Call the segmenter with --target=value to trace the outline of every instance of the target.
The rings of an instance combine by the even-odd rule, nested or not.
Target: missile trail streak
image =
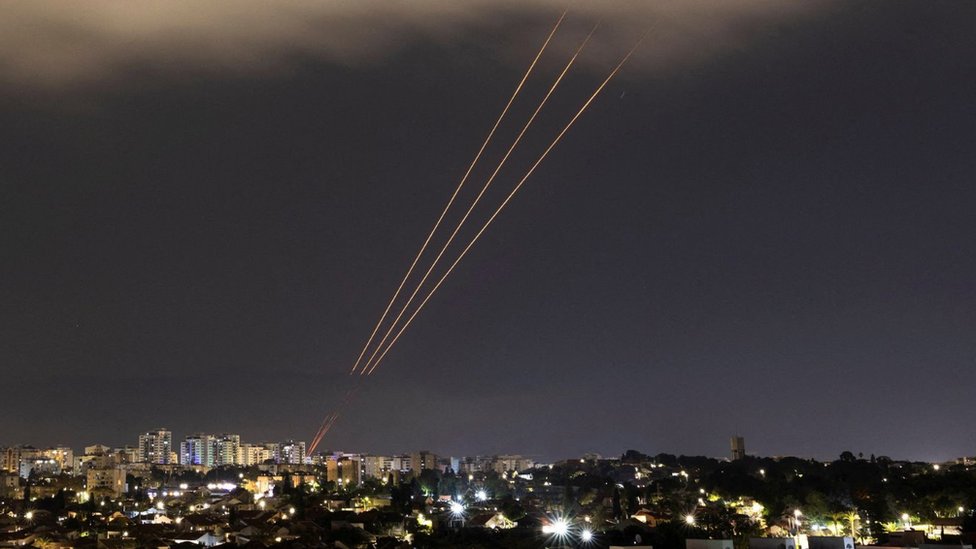
[[[565,10],[558,20],[530,65],[490,131],[446,205],[407,271],[390,301],[373,330],[356,361],[349,373],[351,375],[356,371],[363,357],[373,341],[378,331],[415,267],[460,191],[503,119],[545,50],[566,16]]]
[[[497,216],[519,190],[525,182],[578,119],[609,82],[619,71],[640,45],[647,33],[644,34],[605,79],[544,151],[492,215],[482,226],[478,232],[431,290],[395,336],[369,370],[366,375],[371,374],[441,285]]]
[[[325,417],[311,444],[305,454],[310,455],[321,441],[325,434],[329,431],[336,421],[341,413],[357,394],[360,386],[356,385],[348,389],[336,409]]]
[[[508,159],[536,118],[576,60],[591,38],[599,25],[597,22],[565,66],[533,113],[523,127],[503,157],[449,237],[412,293],[370,357],[363,366],[360,375],[366,374],[368,369],[372,371],[370,365],[384,345],[438,263],[490,186]]]

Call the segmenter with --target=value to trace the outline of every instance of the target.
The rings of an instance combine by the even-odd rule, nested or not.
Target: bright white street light
[[[694,525],[696,521],[694,515],[690,514],[689,514],[684,517],[686,524],[690,525]]]
[[[588,543],[588,542],[592,541],[593,537],[593,533],[589,530],[583,530],[581,534],[581,541]]]
[[[553,524],[553,534],[557,536],[566,536],[569,531],[569,523],[564,519],[557,519]]]
[[[478,490],[475,495],[475,496],[478,501],[485,501],[488,499],[487,492],[484,490]]]
[[[456,516],[464,514],[465,509],[463,505],[459,502],[455,501],[450,503],[450,512]]]

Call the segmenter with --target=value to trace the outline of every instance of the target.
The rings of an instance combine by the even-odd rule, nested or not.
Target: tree
[[[516,500],[510,494],[501,499],[499,508],[507,519],[514,521],[517,521],[525,516],[525,512],[520,502]]]
[[[616,486],[613,491],[612,498],[612,518],[615,520],[619,520],[623,518],[623,512],[621,504],[621,497],[619,489]]]

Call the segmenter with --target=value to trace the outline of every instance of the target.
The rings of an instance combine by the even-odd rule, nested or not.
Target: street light
[[[684,517],[684,519],[685,523],[690,526],[694,526],[696,522],[696,520],[693,514],[689,514]]]
[[[792,534],[796,547],[800,547],[800,529],[801,523],[800,518],[803,514],[799,509],[795,509],[792,517],[789,517],[789,521],[791,524],[792,530]]]
[[[584,529],[581,533],[581,541],[585,543],[590,543],[593,539],[593,532],[587,529]]]

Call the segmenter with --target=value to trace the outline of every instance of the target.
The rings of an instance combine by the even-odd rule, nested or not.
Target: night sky
[[[649,28],[639,52],[559,145],[442,287],[341,417],[320,448],[377,453],[426,449],[449,455],[521,453],[547,459],[626,450],[727,456],[730,435],[743,434],[750,454],[832,457],[844,450],[930,460],[976,454],[976,37],[976,2],[766,2],[615,3],[611,11],[575,5],[464,196],[469,200],[580,39],[602,17],[593,42],[478,210],[484,218],[623,53]],[[105,4],[9,3],[0,8],[0,416],[0,444],[134,444],[138,432],[165,425],[179,437],[195,431],[238,432],[246,440],[309,439],[349,385],[349,368],[424,237],[562,8],[557,2],[424,1],[323,4],[210,3],[202,12],[189,3]]]

